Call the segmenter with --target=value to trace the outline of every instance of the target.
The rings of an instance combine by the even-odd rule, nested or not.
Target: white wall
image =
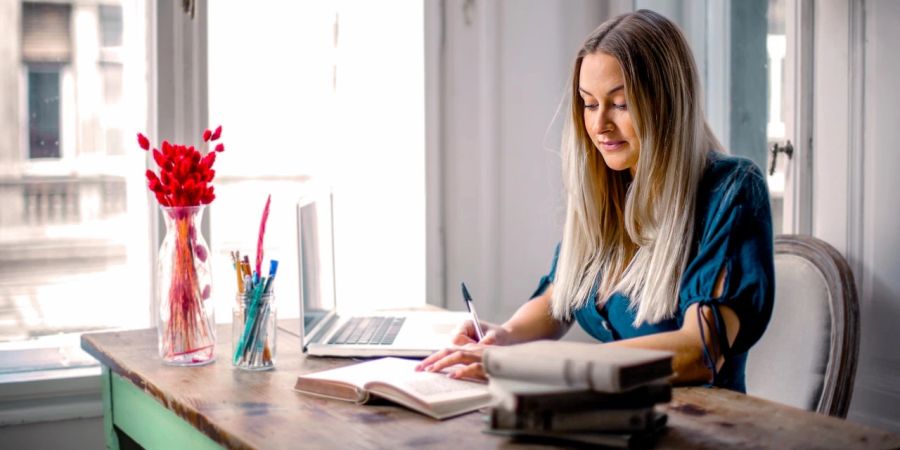
[[[527,1],[467,2],[454,0],[444,3],[444,62],[441,142],[442,185],[445,280],[443,294],[447,308],[461,309],[459,283],[465,280],[479,307],[479,313],[485,320],[502,321],[530,296],[540,277],[548,271],[556,242],[561,238],[563,209],[558,150],[560,124],[551,125],[564,93],[574,55],[585,36],[603,21],[609,6],[591,1]]]
[[[813,163],[813,234],[831,243],[846,257],[854,272],[860,301],[861,337],[858,367],[848,419],[900,432],[900,355],[896,327],[900,320],[900,213],[895,194],[900,188],[900,154],[896,151],[900,138],[900,91],[896,86],[896,74],[900,68],[895,42],[900,41],[900,3],[886,0],[827,0],[815,4],[815,105]]]
[[[896,45],[900,40],[900,2],[888,0],[870,0],[865,3],[864,20],[864,71],[860,81],[862,93],[861,149],[850,149],[850,154],[861,159],[862,171],[859,195],[851,197],[849,221],[857,223],[850,230],[859,229],[859,254],[854,256],[857,261],[857,284],[860,289],[862,332],[860,362],[849,418],[900,432],[900,339],[896,327],[900,320],[900,206],[896,194],[900,189],[900,154],[897,150],[900,139],[900,90],[896,84],[900,66]]]

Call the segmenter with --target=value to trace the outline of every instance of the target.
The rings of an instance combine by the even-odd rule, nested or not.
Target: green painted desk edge
[[[220,449],[224,448],[141,390],[130,381],[112,372],[105,364],[102,369],[102,390],[104,414],[103,418],[107,449],[120,449],[120,444],[116,428],[146,449],[166,449],[177,448],[206,449]]]
[[[203,428],[215,428],[214,424],[210,423],[203,417],[198,418],[206,423],[195,425],[190,423],[163,404],[156,396],[152,395],[149,391],[155,389],[155,386],[147,386],[145,381],[136,376],[131,377],[131,371],[121,366],[112,358],[99,349],[91,340],[89,333],[81,336],[81,345],[84,350],[100,362],[102,369],[101,379],[102,383],[102,400],[104,411],[103,421],[107,447],[111,449],[121,448],[115,431],[116,427],[145,448],[175,448],[170,446],[166,447],[147,446],[153,442],[141,442],[140,437],[132,434],[135,430],[127,424],[124,428],[120,425],[126,414],[116,412],[126,405],[143,405],[154,410],[158,416],[171,419],[171,424],[176,427],[185,426],[196,436],[204,438],[212,446],[194,447],[188,448],[215,448],[220,449],[224,446],[230,448],[250,448],[245,442],[236,442],[216,443],[210,435],[204,433]],[[117,409],[117,397],[120,392],[139,395],[132,395],[129,399],[141,398],[135,403],[119,404]],[[227,435],[219,432],[219,436]]]

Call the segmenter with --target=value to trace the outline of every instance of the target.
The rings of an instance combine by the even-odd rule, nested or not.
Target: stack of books
[[[548,341],[539,341],[507,347],[491,347],[485,350],[484,365],[490,380],[489,387],[495,403],[489,412],[487,432],[527,440],[534,440],[560,444],[580,444],[630,448],[648,447],[666,426],[667,416],[655,409],[655,405],[671,401],[672,353],[653,350],[619,348],[587,343]]]

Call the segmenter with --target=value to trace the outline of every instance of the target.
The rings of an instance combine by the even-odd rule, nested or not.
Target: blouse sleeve
[[[554,281],[560,249],[560,244],[558,243],[555,249],[551,265],[548,274],[541,277],[538,287],[531,296],[530,298],[533,299],[543,294]]]
[[[696,255],[685,268],[679,298],[680,302],[679,327],[686,320],[696,320],[685,316],[686,309],[693,304],[711,306],[715,317],[715,326],[720,338],[717,347],[722,350],[719,354],[740,354],[746,352],[762,335],[770,318],[774,300],[773,236],[770,203],[765,178],[757,166],[748,160],[740,160],[739,164],[712,188],[707,212],[698,211],[697,218],[705,218],[699,228]],[[740,322],[738,334],[732,346],[728,347],[724,323],[718,310],[718,305],[726,305],[735,312]],[[713,297],[716,282],[723,267],[726,273],[723,291],[720,297]]]

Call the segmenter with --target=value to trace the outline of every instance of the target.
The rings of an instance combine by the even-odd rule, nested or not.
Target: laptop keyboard
[[[389,345],[393,343],[405,320],[405,317],[353,317],[344,324],[336,334],[330,339],[329,344],[348,345]]]

